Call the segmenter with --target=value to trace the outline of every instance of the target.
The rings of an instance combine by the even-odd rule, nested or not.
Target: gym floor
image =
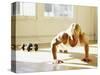
[[[49,48],[40,48],[37,52],[33,51],[28,52],[27,50],[23,51],[24,50],[17,50],[16,53],[16,60],[15,59],[14,57],[13,59],[13,53],[12,56],[12,61],[16,61],[16,68],[16,72],[19,73],[25,73],[36,72],[40,72],[55,71],[71,70],[89,69],[93,69],[97,67],[97,53],[98,47],[97,49],[97,44],[93,44],[89,46],[90,52],[89,50],[90,56],[90,57],[92,60],[92,61],[88,63],[81,61],[81,60],[84,56],[84,48],[82,46],[78,46],[73,48],[71,47],[67,47],[68,53],[61,53],[58,51],[57,55],[59,59],[63,60],[65,62],[61,64],[53,64],[52,62],[52,58],[51,49]]]

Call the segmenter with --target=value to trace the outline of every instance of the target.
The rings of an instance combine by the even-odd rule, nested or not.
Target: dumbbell
[[[25,49],[26,44],[23,44],[21,48],[22,48],[23,52]]]
[[[33,44],[31,43],[30,42],[27,48],[28,52],[32,50],[33,48]]]
[[[34,46],[34,50],[37,51],[38,51],[38,44],[35,43]]]

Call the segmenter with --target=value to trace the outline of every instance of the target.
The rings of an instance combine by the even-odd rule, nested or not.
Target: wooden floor
[[[74,48],[68,47],[68,53],[60,53],[58,50],[57,54],[58,58],[64,61],[64,63],[60,64],[52,64],[52,58],[51,49],[49,48],[40,48],[37,52],[33,51],[29,52],[25,50],[25,51],[20,50],[16,51],[16,60],[15,59],[13,54],[12,57],[12,61],[16,61],[16,70],[17,73],[22,73],[37,72],[41,72],[54,71],[73,70],[88,69],[93,69],[97,67],[97,53],[98,47],[97,49],[97,44],[91,44],[89,47],[90,51],[89,54],[90,52],[90,57],[92,60],[92,61],[88,63],[81,61],[81,60],[84,56],[84,48],[80,46],[78,46]]]

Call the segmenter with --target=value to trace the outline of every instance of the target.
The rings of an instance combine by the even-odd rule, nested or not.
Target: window
[[[47,16],[64,16],[73,17],[73,6],[72,5],[68,5],[56,4],[45,4],[45,10],[44,15]]]
[[[18,2],[14,2],[16,3],[13,3],[11,7],[12,9],[12,16],[19,15],[20,15],[20,3]]]
[[[45,4],[45,13],[44,11],[45,16],[54,16],[54,9],[52,4]]]
[[[36,5],[33,3],[29,2],[25,3],[27,2],[15,2],[17,3],[13,3],[12,6],[12,15],[15,16],[35,16],[36,12],[35,14]]]

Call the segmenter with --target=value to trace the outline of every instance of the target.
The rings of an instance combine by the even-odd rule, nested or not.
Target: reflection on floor
[[[91,45],[90,48],[90,57],[92,60],[92,61],[88,63],[81,61],[81,60],[84,56],[84,48],[79,46],[78,46],[74,48],[69,47],[68,49],[68,53],[60,53],[58,52],[57,54],[58,58],[63,60],[65,62],[61,64],[52,64],[52,57],[51,50],[50,48],[38,49],[40,50],[36,52],[34,51],[29,52],[25,51],[16,51],[16,71],[17,73],[21,73],[36,72],[41,72],[52,71],[56,71],[69,70],[84,69],[91,69],[96,68],[97,64],[97,46],[95,45]],[[15,61],[14,57],[13,59],[12,57],[12,61]],[[13,58],[13,55],[12,56]]]

